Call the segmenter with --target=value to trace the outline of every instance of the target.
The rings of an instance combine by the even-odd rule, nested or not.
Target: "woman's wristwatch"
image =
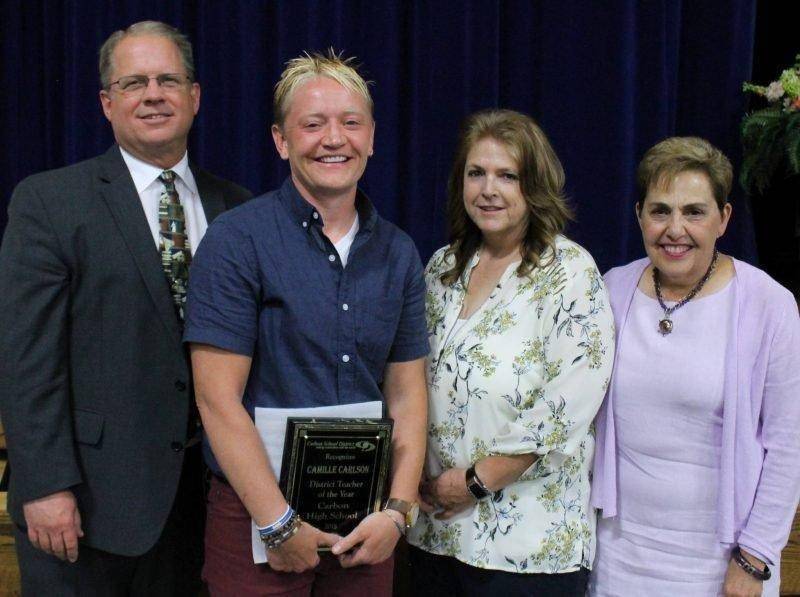
[[[740,547],[736,545],[731,552],[731,559],[749,575],[763,582],[771,578],[771,571],[765,562],[763,571],[759,569],[748,561],[742,553]]]
[[[468,492],[477,500],[481,500],[494,495],[477,475],[475,468],[475,463],[466,471],[466,484]]]

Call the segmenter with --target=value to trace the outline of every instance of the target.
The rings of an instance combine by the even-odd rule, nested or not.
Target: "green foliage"
[[[744,117],[741,127],[743,150],[743,160],[739,182],[748,193],[765,191],[775,176],[800,173],[800,111],[784,112],[777,105],[750,113]]]
[[[765,95],[767,88],[764,86],[756,85],[748,82],[744,82],[742,88],[744,92],[754,93],[760,96]]]
[[[800,96],[800,78],[794,69],[787,69],[782,72],[779,80],[787,95],[793,99]]]

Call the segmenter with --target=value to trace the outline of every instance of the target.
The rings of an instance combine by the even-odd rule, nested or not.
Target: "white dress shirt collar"
[[[137,193],[141,194],[149,186],[160,176],[164,169],[158,167],[143,161],[129,153],[120,146],[120,151],[125,162],[132,177]],[[197,188],[195,180],[189,167],[188,156],[188,152],[185,152],[183,156],[174,166],[168,169],[173,171],[193,194],[199,194]]]
[[[159,179],[162,169],[138,159],[120,147],[121,154],[131,176],[156,247],[160,247],[159,202],[165,186]],[[171,168],[176,174],[175,187],[184,210],[185,221],[190,249],[193,254],[207,228],[207,222],[196,182],[189,166],[187,153]]]

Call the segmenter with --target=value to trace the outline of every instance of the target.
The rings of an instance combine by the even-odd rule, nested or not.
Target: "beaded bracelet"
[[[731,557],[735,563],[747,573],[758,580],[763,581],[769,580],[771,577],[771,571],[765,562],[764,570],[762,571],[750,563],[743,555],[739,546],[732,548]]]
[[[261,539],[265,546],[268,550],[276,548],[295,535],[299,531],[302,521],[298,514],[293,511],[290,517],[285,525],[268,535],[260,533]]]
[[[261,536],[267,535],[267,536],[277,531],[285,525],[291,517],[293,510],[289,504],[287,507],[283,515],[271,524],[263,527],[256,527]]]

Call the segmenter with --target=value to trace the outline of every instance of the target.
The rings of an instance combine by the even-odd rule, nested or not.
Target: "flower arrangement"
[[[766,99],[768,106],[748,114],[744,117],[741,128],[743,148],[743,161],[741,170],[740,181],[745,190],[762,192],[768,188],[775,175],[782,171],[786,174],[800,174],[800,54],[798,54],[792,67],[783,71],[778,79],[765,86],[756,85],[748,82],[743,83],[743,91],[755,94]]]

